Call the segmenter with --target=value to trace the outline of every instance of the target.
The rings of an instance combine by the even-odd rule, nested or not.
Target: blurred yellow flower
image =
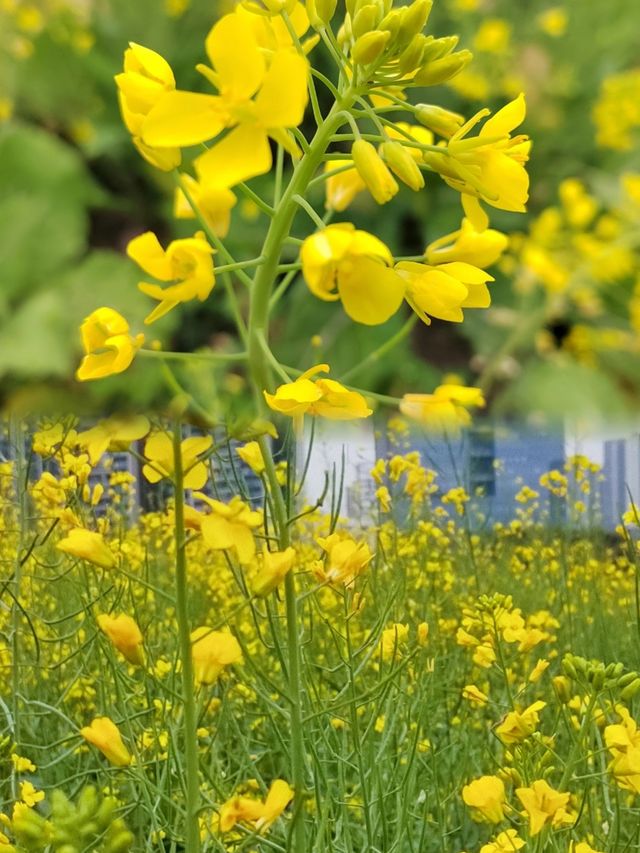
[[[471,422],[468,408],[484,407],[485,403],[484,396],[479,388],[451,385],[441,385],[436,388],[433,394],[405,394],[400,403],[399,408],[402,414],[420,423],[432,432],[457,435],[461,427],[468,426]]]
[[[242,662],[242,650],[236,638],[228,631],[217,631],[202,625],[191,632],[192,656],[194,671],[194,678],[196,685],[215,683],[225,667]]]
[[[234,496],[228,504],[210,498],[202,493],[195,496],[202,499],[209,505],[211,512],[202,519],[201,524],[202,535],[207,545],[214,550],[233,550],[241,564],[246,564],[251,562],[255,555],[255,541],[252,531],[262,525],[262,514],[252,509],[237,496]]]
[[[214,234],[221,238],[225,237],[229,230],[232,209],[238,200],[235,195],[229,188],[210,181],[198,180],[184,173],[180,177],[180,183],[188,193],[200,213],[211,229]],[[179,218],[196,218],[196,214],[183,190],[178,188],[175,192],[174,207],[174,217]]]
[[[515,793],[522,804],[529,819],[529,832],[531,836],[537,835],[545,825],[560,826],[573,822],[573,818],[566,810],[570,797],[570,793],[561,793],[551,787],[546,780],[537,780],[529,787],[517,788]]]
[[[365,569],[374,556],[365,541],[357,542],[351,535],[341,532],[335,532],[326,537],[318,537],[316,541],[325,552],[326,556],[325,560],[316,562],[314,569],[314,573],[321,582],[336,583],[352,586],[355,580]]]
[[[503,743],[508,744],[518,743],[524,740],[536,731],[539,721],[539,712],[545,707],[547,703],[542,701],[537,701],[532,704],[522,711],[512,711],[507,713],[502,721],[495,729],[497,735]]]
[[[462,794],[463,801],[472,811],[472,815],[475,820],[486,821],[492,823],[498,823],[504,819],[504,809],[506,802],[506,797],[504,783],[498,776],[482,776],[463,787]]]
[[[118,728],[109,717],[103,716],[94,719],[91,724],[80,729],[80,733],[85,740],[100,750],[110,763],[117,767],[124,767],[130,765],[132,761],[132,757],[123,742]]]
[[[156,483],[165,478],[172,478],[174,474],[174,460],[173,443],[171,435],[165,432],[158,432],[153,434],[147,439],[144,449],[144,455],[148,462],[142,469],[142,473],[150,483]],[[205,462],[199,461],[198,457],[210,448],[213,441],[211,436],[193,436],[182,440],[181,445],[181,454],[183,477],[183,484],[185,489],[201,489],[207,481],[209,472]]]
[[[130,417],[117,415],[99,421],[95,426],[78,434],[77,439],[78,445],[87,450],[91,464],[95,466],[109,449],[113,452],[125,449],[134,441],[140,440],[149,432],[150,426],[148,418],[144,416],[134,416]]]
[[[317,373],[329,371],[329,366],[321,363],[309,369],[294,381],[279,386],[274,395],[264,391],[265,400],[271,409],[294,418],[307,414],[319,416],[334,420],[341,420],[367,417],[372,414],[372,410],[368,408],[364,397],[359,393],[348,389],[336,381],[328,379],[317,379],[312,381],[310,377]]]
[[[154,233],[146,232],[128,242],[127,255],[133,260],[146,272],[163,282],[176,282],[164,288],[157,284],[142,282],[137,285],[141,291],[160,303],[146,318],[144,323],[149,324],[165,315],[180,303],[196,299],[203,301],[208,297],[215,284],[214,268],[212,256],[214,251],[207,241],[203,232],[197,232],[193,238],[178,239],[171,242],[165,251]]]
[[[220,810],[220,829],[223,833],[229,831],[238,823],[251,823],[258,832],[264,831],[281,815],[294,796],[294,791],[285,780],[277,779],[272,783],[264,801],[258,800],[244,796],[235,796],[223,804]]]
[[[326,161],[325,172],[343,169],[336,174],[330,175],[325,182],[325,189],[326,193],[325,208],[339,212],[344,211],[358,194],[366,189],[366,184],[353,164],[353,160],[347,159]]]
[[[130,365],[144,340],[144,335],[131,336],[128,323],[124,317],[111,308],[103,307],[91,313],[81,324],[80,331],[85,355],[76,373],[76,378],[80,381],[98,379],[125,371]]]
[[[251,581],[251,588],[254,594],[260,597],[266,596],[282,583],[287,574],[291,571],[296,561],[296,550],[291,546],[282,551],[269,551],[264,545],[262,555],[258,562],[258,568]]]
[[[99,614],[96,619],[100,629],[109,639],[117,650],[132,664],[140,666],[144,664],[144,651],[142,646],[143,640],[142,634],[137,624],[133,618],[125,614],[114,616],[107,614]]]
[[[57,549],[72,556],[86,561],[105,569],[116,567],[116,558],[101,534],[81,527],[77,527],[70,530],[67,536],[59,541],[56,545]]]

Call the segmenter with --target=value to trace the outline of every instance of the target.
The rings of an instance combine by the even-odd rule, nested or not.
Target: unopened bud
[[[426,104],[417,104],[415,114],[417,119],[421,124],[440,136],[448,138],[454,134],[464,123],[464,116],[436,105]]]
[[[451,36],[443,37],[436,39],[431,36],[427,37],[428,41],[425,47],[425,54],[424,58],[425,62],[430,61],[434,61],[449,55],[456,47],[459,40],[458,36],[453,35]]]
[[[636,677],[637,678],[633,681],[622,690],[620,694],[622,700],[626,702],[630,700],[637,694],[640,689],[640,678]]]
[[[388,14],[383,17],[378,26],[379,29],[389,32],[392,39],[396,37],[402,25],[405,9],[403,8],[394,8],[389,11]]]
[[[638,673],[634,671],[627,673],[623,675],[618,679],[617,686],[620,690],[626,687],[630,684],[638,677]]]
[[[422,57],[424,52],[424,44],[426,40],[425,36],[421,34],[416,34],[405,49],[398,58],[398,69],[403,75],[411,72],[423,65]]]
[[[392,175],[372,144],[360,138],[352,146],[351,155],[355,166],[360,176],[365,183],[369,191],[377,203],[384,204],[394,197],[399,188]]]
[[[377,60],[382,54],[389,40],[389,33],[376,30],[371,32],[366,33],[357,39],[352,49],[351,54],[353,61],[359,65],[368,65]]]
[[[471,52],[467,50],[463,50],[458,52],[444,57],[428,63],[420,70],[414,79],[415,84],[424,86],[430,86],[444,83],[451,79],[463,70],[472,58]]]
[[[424,187],[424,177],[418,165],[405,146],[399,142],[391,141],[382,144],[381,149],[381,154],[393,173],[404,183],[414,191],[418,191]]]
[[[352,24],[352,30],[353,36],[356,40],[363,35],[370,32],[376,28],[380,19],[379,10],[377,6],[373,4],[368,4],[361,7],[354,17]]]
[[[433,0],[415,0],[410,6],[406,7],[405,12],[399,33],[399,38],[408,40],[416,34],[420,34],[424,28],[432,8]]]
[[[316,29],[323,29],[328,26],[335,13],[337,4],[337,0],[306,0],[306,8],[310,23]]]
[[[562,704],[567,704],[571,699],[570,683],[566,676],[557,676],[552,679],[552,684],[558,698]],[[567,669],[563,662],[563,668]]]

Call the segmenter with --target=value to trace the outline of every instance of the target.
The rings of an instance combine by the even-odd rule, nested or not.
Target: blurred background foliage
[[[491,225],[512,235],[510,250],[494,271],[493,306],[488,311],[468,312],[464,324],[417,325],[409,339],[361,376],[362,385],[381,392],[427,391],[452,372],[469,384],[482,383],[498,413],[628,413],[640,397],[640,190],[633,176],[640,171],[640,36],[636,25],[638,0],[608,0],[607,4],[577,0],[436,0],[428,29],[437,36],[455,33],[475,54],[474,62],[447,86],[425,91],[430,100],[469,116],[486,105],[495,110],[522,90],[527,94],[528,114],[524,130],[532,136],[531,199],[527,217],[493,211]],[[202,88],[194,65],[204,57],[203,38],[226,5],[203,0],[0,0],[0,383],[3,403],[17,410],[149,406],[161,401],[164,379],[159,361],[138,358],[128,373],[81,386],[72,379],[80,351],[77,326],[98,305],[114,306],[139,330],[149,305],[137,289],[138,273],[123,253],[128,240],[145,229],[154,229],[162,240],[194,233],[193,222],[172,219],[173,178],[155,170],[139,157],[120,118],[113,77],[121,68],[123,50],[133,40],[162,53],[172,65],[180,88]],[[301,366],[328,359],[337,377],[404,324],[402,315],[375,329],[353,325],[334,305],[320,303],[300,284],[282,299],[274,324],[274,349],[284,363]],[[386,241],[398,255],[420,253],[428,242],[460,227],[459,197],[433,176],[419,195],[404,189],[387,208],[378,208],[365,194],[357,198],[346,216]],[[165,349],[192,350],[203,345],[224,346],[234,328],[219,288],[205,305],[186,306],[152,327]],[[227,245],[240,258],[256,257],[267,221],[249,199],[239,199]],[[213,398],[234,398],[243,388],[242,376],[215,376],[209,367],[182,376],[184,383]],[[270,177],[253,182],[258,191],[270,192]]]

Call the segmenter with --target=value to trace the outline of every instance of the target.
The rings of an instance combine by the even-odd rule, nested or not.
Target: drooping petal
[[[145,144],[154,147],[178,147],[198,144],[217,136],[228,123],[229,117],[223,100],[219,96],[176,90],[163,95],[150,111],[142,125],[142,139]]]
[[[461,201],[466,216],[477,231],[483,231],[487,229],[489,225],[489,219],[486,213],[481,206],[478,200],[475,196],[463,192],[461,195]]]
[[[487,203],[500,209],[518,212],[525,212],[528,198],[529,177],[523,165],[506,154],[498,151],[492,151],[487,154],[483,168],[483,181],[499,193],[497,200],[487,199]]]
[[[386,322],[399,308],[404,298],[405,288],[402,278],[382,263],[364,256],[351,258],[340,264],[338,275],[338,288],[345,312],[355,321],[367,325],[376,325]]]
[[[186,469],[185,471],[183,483],[185,489],[199,489],[203,488],[207,481],[209,472],[204,462],[199,462]]]
[[[247,124],[235,128],[225,138],[195,160],[195,168],[202,180],[216,182],[218,186],[231,187],[252,177],[267,173],[272,166],[272,157],[267,135],[264,131],[255,125]]]

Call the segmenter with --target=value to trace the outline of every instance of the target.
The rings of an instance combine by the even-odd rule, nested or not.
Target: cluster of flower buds
[[[432,0],[417,0],[406,6],[393,8],[388,0],[347,0],[347,13],[338,34],[338,43],[347,50],[354,65],[365,70],[367,83],[384,87],[399,85],[429,86],[444,83],[461,71],[471,59],[471,54],[468,50],[455,51],[459,39],[455,36],[437,38],[423,33],[432,7]]]
[[[627,703],[640,689],[640,674],[635,671],[625,672],[625,666],[620,662],[605,664],[598,660],[588,660],[578,655],[566,654],[563,659],[562,666],[564,674],[591,692],[618,691],[621,699]]]

